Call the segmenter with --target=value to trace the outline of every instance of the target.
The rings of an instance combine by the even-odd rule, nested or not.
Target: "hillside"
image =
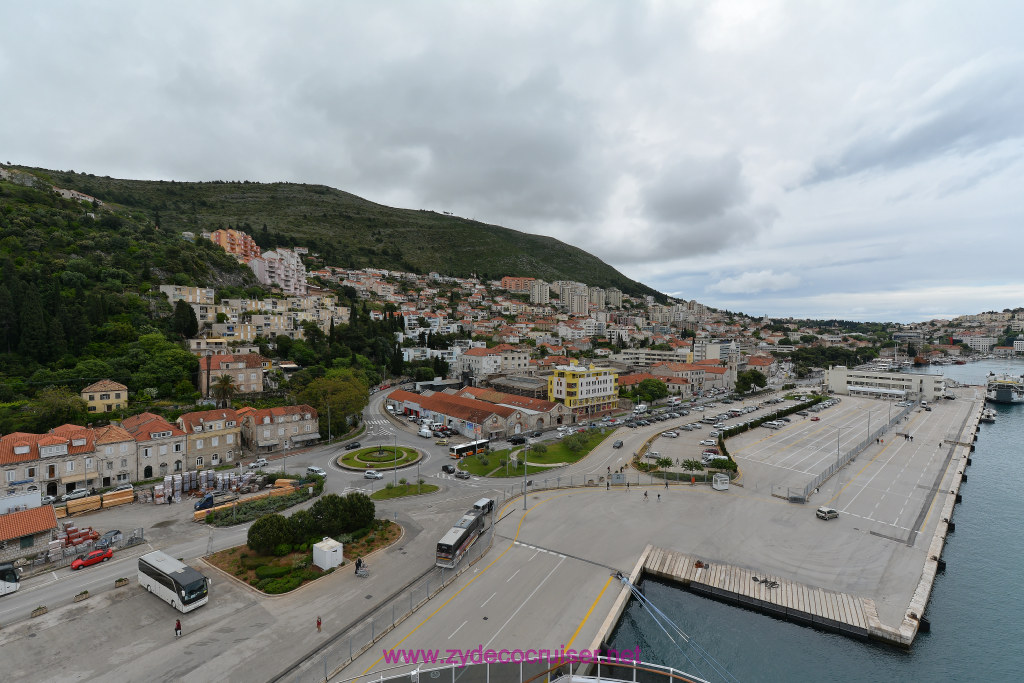
[[[552,238],[429,211],[390,208],[330,187],[289,183],[140,181],[95,176],[91,174],[20,167],[58,186],[77,190],[101,200],[146,213],[162,230],[176,233],[187,230],[195,232],[231,227],[248,231],[262,247],[302,245],[319,254],[326,265],[385,268],[421,273],[435,271],[444,275],[465,276],[475,273],[482,278],[497,279],[504,275],[533,276],[549,281],[573,280],[604,287],[617,287],[628,294],[664,296],[647,286],[630,279],[587,252]]]

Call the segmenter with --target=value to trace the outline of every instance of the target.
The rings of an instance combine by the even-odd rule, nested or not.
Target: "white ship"
[[[986,393],[986,400],[996,403],[1012,404],[1019,403],[1024,403],[1024,376],[1015,376],[1007,374],[998,375],[990,374],[988,378]]]

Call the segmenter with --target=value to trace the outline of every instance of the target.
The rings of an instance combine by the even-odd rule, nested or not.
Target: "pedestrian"
[[[664,484],[665,484],[665,488],[668,489],[668,480],[666,477]]]
[[[660,502],[660,493],[658,493],[657,496],[657,502],[661,503]]]
[[[606,490],[610,490],[610,481],[606,481]]]
[[[644,502],[648,502],[648,493],[645,489],[644,496]]]
[[[320,633],[322,624],[321,617],[318,615],[316,622],[316,625],[318,633]]]
[[[629,491],[629,487],[630,485],[628,481],[626,483],[626,489],[627,493]]]
[[[175,623],[175,637],[180,637],[181,635],[181,626],[180,619],[178,619]]]

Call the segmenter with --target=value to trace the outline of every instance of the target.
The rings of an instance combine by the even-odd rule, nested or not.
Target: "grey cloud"
[[[965,66],[921,95],[920,101],[902,109],[894,108],[895,119],[882,130],[867,131],[855,136],[834,158],[818,160],[806,179],[805,184],[825,182],[866,172],[896,170],[949,154],[965,156],[991,147],[1003,141],[1024,136],[1024,82],[1020,77],[1022,64],[1019,60],[999,62],[983,59]]]

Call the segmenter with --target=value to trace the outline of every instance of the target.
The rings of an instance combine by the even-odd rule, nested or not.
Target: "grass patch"
[[[415,449],[404,447],[398,447],[397,461],[394,446],[382,446],[355,450],[343,454],[337,458],[340,464],[350,468],[361,469],[380,469],[398,467],[414,463],[419,459],[419,455]]]
[[[386,487],[371,494],[370,498],[374,500],[385,500],[410,496],[422,495],[436,492],[440,487],[430,484],[425,484],[419,485],[413,484],[397,485],[399,486]]]
[[[611,429],[588,430],[582,434],[582,448],[576,451],[571,450],[564,441],[543,442],[547,452],[537,452],[531,448],[527,454],[528,467],[525,475],[542,474],[551,471],[551,467],[542,466],[560,463],[575,463],[587,455],[613,432],[612,428]],[[469,456],[461,459],[458,465],[459,469],[464,470],[478,476],[486,476],[498,478],[524,477],[523,459],[525,448],[518,448],[493,451],[483,455]],[[511,456],[515,452],[517,459],[516,467],[511,466]],[[509,461],[507,466],[502,461]]]

